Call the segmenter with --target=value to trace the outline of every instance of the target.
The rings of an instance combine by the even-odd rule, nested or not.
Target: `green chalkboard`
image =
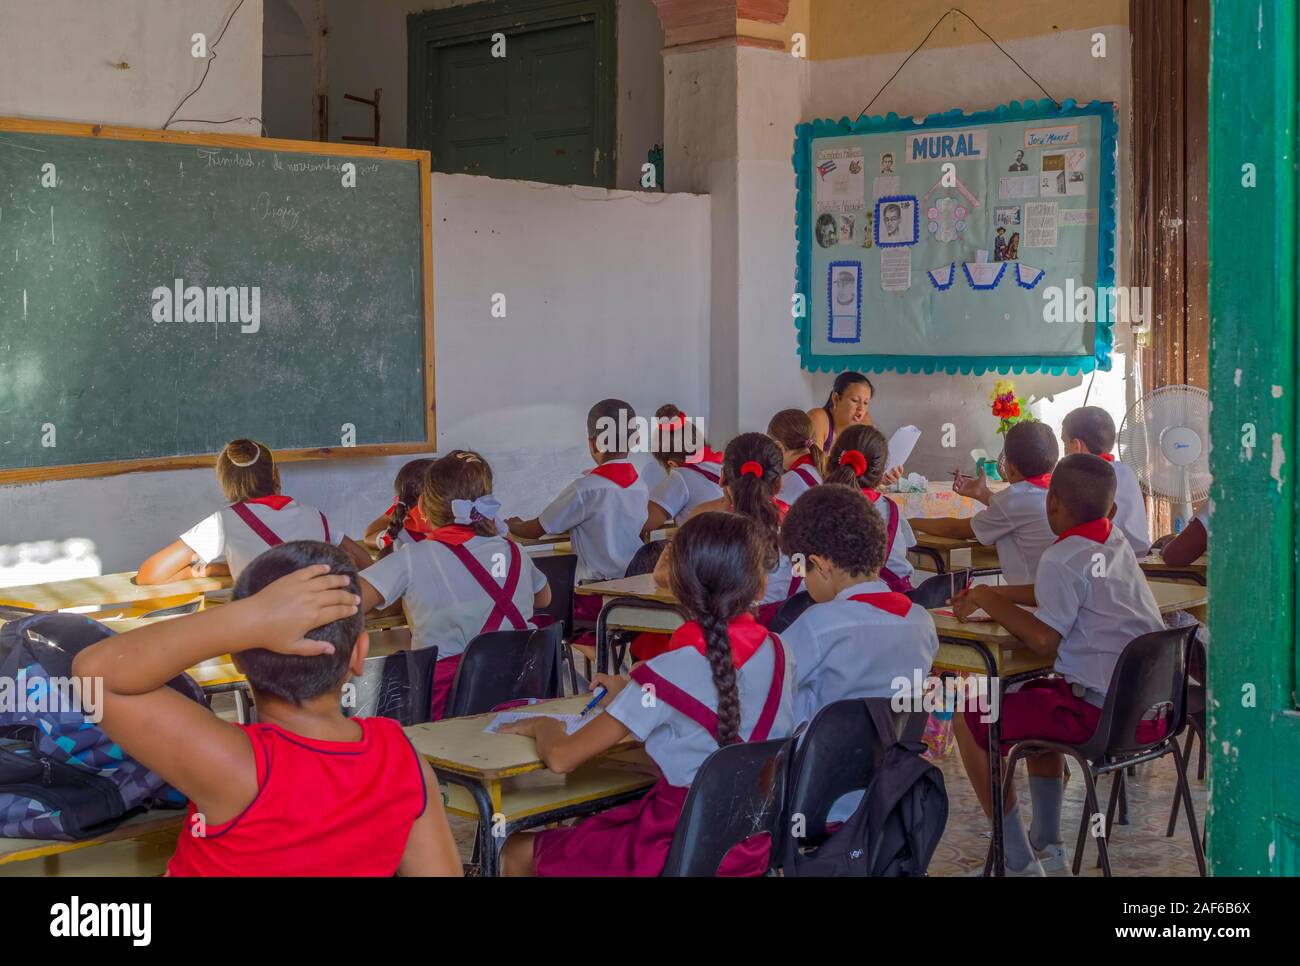
[[[231,438],[250,435],[290,458],[412,451],[433,448],[432,323],[428,155],[424,152],[0,119],[0,480],[42,479],[203,464]]]

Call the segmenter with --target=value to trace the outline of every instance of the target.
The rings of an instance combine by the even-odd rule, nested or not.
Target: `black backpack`
[[[949,806],[942,772],[922,757],[925,746],[919,742],[894,742],[885,750],[882,762],[874,771],[860,803],[855,812],[816,849],[803,851],[794,837],[786,836],[785,876],[826,877],[858,876],[869,877],[906,877],[927,875],[928,866],[945,828]],[[893,723],[886,711],[882,719],[876,702],[868,701],[879,735],[894,735]]]

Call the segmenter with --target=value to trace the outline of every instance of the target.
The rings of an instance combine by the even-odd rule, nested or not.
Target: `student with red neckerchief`
[[[809,414],[797,409],[788,409],[777,413],[769,423],[767,433],[781,450],[784,471],[781,488],[785,501],[792,505],[804,492],[824,481],[826,455],[813,437],[813,427]]]
[[[1013,425],[1005,435],[1003,466],[1005,479],[1011,484],[995,494],[989,490],[982,468],[977,479],[959,477],[952,486],[955,491],[988,507],[969,518],[915,518],[910,522],[916,532],[963,539],[975,539],[985,546],[996,546],[1000,566],[1007,584],[1028,584],[1034,580],[1039,558],[1055,539],[1047,519],[1046,494],[1059,453],[1056,435],[1043,422],[1025,421]]]
[[[634,734],[663,776],[645,797],[565,827],[511,836],[503,850],[503,869],[506,875],[658,876],[662,871],[693,779],[706,758],[720,747],[738,741],[761,741],[789,736],[793,727],[793,666],[779,640],[754,620],[749,608],[762,594],[769,547],[757,524],[741,514],[709,512],[691,518],[677,532],[664,554],[669,558],[671,590],[691,619],[672,635],[670,650],[632,668],[629,677],[597,675],[592,687],[606,687],[602,713],[570,735],[558,721],[537,716],[502,729],[536,739],[538,757],[552,772],[567,774]],[[767,870],[771,844],[761,839],[735,847],[721,864],[719,875],[761,875]]]
[[[684,522],[695,506],[721,497],[721,470],[722,454],[711,449],[692,421],[675,405],[665,404],[656,411],[652,432],[656,434],[653,455],[667,475],[649,494],[646,517],[640,534],[643,541],[669,521]]]
[[[371,563],[369,552],[331,525],[322,511],[281,494],[280,479],[273,452],[262,443],[248,439],[231,440],[220,452],[214,469],[228,506],[215,511],[142,563],[135,579],[138,584],[153,585],[196,577],[229,575],[236,578],[252,560],[272,547],[295,540],[318,540],[341,547],[360,570]]]
[[[1097,728],[1119,655],[1133,639],[1165,627],[1159,609],[1125,534],[1111,523],[1116,477],[1110,464],[1089,453],[1066,456],[1056,465],[1046,496],[1046,510],[1055,541],[1042,555],[1033,584],[1018,586],[975,585],[952,601],[954,613],[963,620],[980,607],[1038,655],[1054,658],[1055,678],[1034,680],[1002,698],[999,717],[1004,753],[1015,741],[1037,738],[1071,744],[1085,743]],[[1013,791],[1005,806],[1007,865],[1009,874],[1040,876],[1047,871],[1065,871],[1067,858],[1061,837],[1062,759],[1058,753],[1028,758],[1034,823],[1026,836]],[[955,716],[955,729],[964,765],[987,815],[990,806],[987,724],[977,709]],[[1169,726],[1164,718],[1155,718],[1138,725],[1138,740],[1156,741]]]
[[[547,606],[551,593],[545,577],[518,544],[499,534],[496,518],[500,505],[492,495],[492,472],[486,461],[475,452],[456,449],[429,467],[420,499],[420,511],[432,529],[427,539],[410,545],[368,567],[359,578],[364,611],[388,607],[400,599],[410,625],[413,649],[437,645],[439,652],[432,689],[432,720],[441,718],[463,651],[475,636],[496,630],[530,630],[534,609]]]
[[[1111,463],[1116,476],[1115,511],[1113,522],[1126,536],[1139,560],[1150,552],[1152,543],[1143,495],[1135,473],[1129,466],[1117,460],[1111,452],[1115,445],[1117,436],[1114,420],[1107,411],[1099,407],[1089,406],[1072,410],[1063,420],[1061,434],[1065,454],[1089,453]]]
[[[394,482],[394,501],[387,511],[368,526],[365,537],[366,543],[380,550],[380,556],[385,557],[400,547],[426,539],[433,528],[428,526],[419,509],[419,499],[423,489],[424,477],[435,459],[421,458],[406,463],[399,471]]]
[[[886,529],[886,558],[879,577],[894,591],[905,593],[912,590],[911,579],[914,569],[907,556],[908,550],[915,542],[911,526],[896,503],[880,494],[888,456],[888,442],[876,427],[855,425],[840,434],[828,458],[826,483],[836,483],[858,489],[880,516]]]

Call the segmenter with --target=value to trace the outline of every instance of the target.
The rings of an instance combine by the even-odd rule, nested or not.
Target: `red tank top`
[[[358,742],[336,742],[307,739],[270,724],[241,725],[252,745],[257,771],[258,795],[240,815],[218,826],[209,825],[202,836],[193,835],[195,807],[191,804],[167,873],[173,876],[391,876],[397,872],[413,823],[425,810],[427,790],[416,753],[396,720],[378,717],[354,719],[364,731]]]

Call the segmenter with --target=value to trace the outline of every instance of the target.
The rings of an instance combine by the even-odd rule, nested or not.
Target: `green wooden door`
[[[551,3],[484,3],[412,16],[410,23],[410,145],[430,150],[434,170],[565,184],[611,185],[613,168],[613,8],[608,0],[567,0]]]
[[[1294,0],[1214,0],[1212,13],[1210,219],[1210,280],[1213,509],[1210,546],[1211,626],[1209,681],[1210,775],[1209,858],[1215,874],[1300,875],[1300,718],[1296,705],[1297,666],[1295,509],[1297,461],[1297,241],[1296,180],[1297,16]]]

